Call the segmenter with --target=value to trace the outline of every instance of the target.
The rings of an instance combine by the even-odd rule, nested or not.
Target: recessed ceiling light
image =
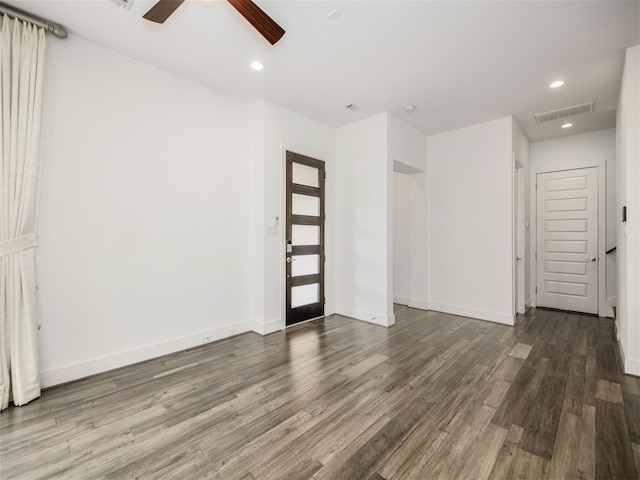
[[[408,105],[405,107],[405,111],[408,113],[412,113],[416,110],[416,106],[412,105]]]
[[[565,82],[561,80],[558,80],[553,82],[548,86],[551,88],[557,88],[563,86]]]
[[[254,70],[259,71],[263,69],[264,67],[262,63],[256,60],[251,62],[250,67]]]
[[[561,124],[561,128],[569,128],[573,126],[573,124],[571,123],[566,123],[562,125]]]
[[[359,106],[355,104],[350,104],[345,106],[345,108],[349,110],[354,111],[354,112],[360,110],[360,106]]]

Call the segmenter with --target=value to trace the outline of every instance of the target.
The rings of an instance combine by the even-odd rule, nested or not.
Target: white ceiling
[[[273,47],[225,0],[204,1],[188,0],[161,26],[147,21],[141,17],[155,2],[151,0],[135,0],[129,12],[105,0],[3,0],[9,4],[66,26],[70,33],[229,94],[249,101],[264,98],[331,126],[340,126],[387,110],[426,134],[433,134],[513,114],[531,141],[615,127],[615,113],[625,48],[639,44],[640,1],[419,1],[255,0],[257,4],[287,31],[284,37]],[[537,125],[531,115],[595,100],[595,112],[574,117],[572,129],[560,129],[560,120]],[[266,66],[260,73],[249,69],[249,63],[258,58]],[[564,87],[552,91],[547,85],[558,78],[567,81]],[[343,14],[333,22],[326,17],[336,8]],[[403,110],[408,103],[418,107],[411,115]],[[345,108],[350,103],[362,107],[356,113]]]

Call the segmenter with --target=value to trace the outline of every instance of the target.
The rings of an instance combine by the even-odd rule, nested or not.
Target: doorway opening
[[[427,310],[427,243],[427,204],[426,175],[424,171],[394,159],[393,164],[393,264],[393,303],[416,308]]]

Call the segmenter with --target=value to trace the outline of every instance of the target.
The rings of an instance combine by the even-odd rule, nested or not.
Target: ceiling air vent
[[[552,111],[537,114],[533,115],[537,123],[541,123],[577,115],[585,113],[591,112],[595,111],[594,102],[590,102],[584,104],[568,107]]]

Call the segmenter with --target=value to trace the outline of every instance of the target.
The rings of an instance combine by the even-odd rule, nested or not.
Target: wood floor
[[[333,315],[293,331],[262,337],[251,333],[139,364],[45,391],[39,401],[0,413],[0,479],[21,479],[243,479],[497,479],[508,478],[555,479],[638,479],[640,452],[640,379],[622,375],[613,341],[611,320],[537,309],[520,319],[515,328],[448,315],[396,306],[397,324],[388,329]]]

